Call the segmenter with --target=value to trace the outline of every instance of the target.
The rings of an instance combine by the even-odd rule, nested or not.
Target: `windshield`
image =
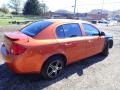
[[[39,33],[40,32],[47,27],[53,23],[49,21],[39,21],[34,23],[33,23],[27,26],[21,30],[21,32],[29,36],[33,37]]]

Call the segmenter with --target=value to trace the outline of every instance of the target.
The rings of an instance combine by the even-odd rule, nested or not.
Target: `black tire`
[[[103,55],[101,56],[108,56],[109,52],[109,44],[107,43],[104,48],[101,54]]]
[[[49,58],[45,64],[44,65],[42,69],[41,75],[42,73],[43,78],[49,80],[57,78],[62,72],[64,68],[65,64],[65,63],[62,57],[60,56],[54,56],[50,58]]]

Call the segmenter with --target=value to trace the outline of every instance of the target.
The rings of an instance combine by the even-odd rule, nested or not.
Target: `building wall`
[[[96,20],[107,19],[108,18],[108,14],[89,14],[88,12],[88,18],[91,20]]]

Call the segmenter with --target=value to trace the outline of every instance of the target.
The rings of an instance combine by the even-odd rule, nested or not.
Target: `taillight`
[[[27,49],[19,45],[13,45],[15,44],[12,45],[10,50],[11,54],[18,55],[23,53],[23,52]]]

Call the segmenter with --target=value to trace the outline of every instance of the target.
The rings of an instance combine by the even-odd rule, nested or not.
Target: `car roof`
[[[44,21],[48,21],[56,23],[85,23],[92,24],[90,22],[81,20],[69,19],[47,19]]]

